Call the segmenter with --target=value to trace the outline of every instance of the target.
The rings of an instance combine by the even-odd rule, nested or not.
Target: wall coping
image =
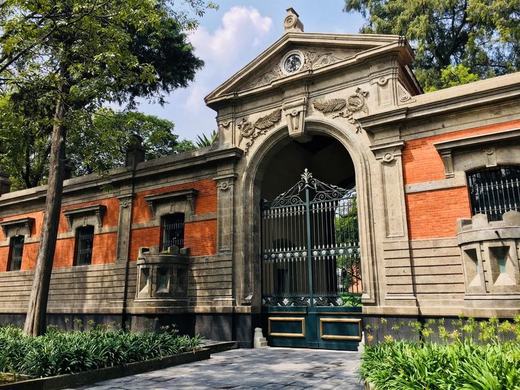
[[[164,157],[139,163],[134,173],[131,168],[123,167],[115,168],[106,175],[92,174],[69,179],[64,181],[63,196],[79,192],[83,192],[90,188],[98,188],[104,185],[112,185],[130,180],[134,177],[137,178],[147,178],[153,175],[163,174],[196,166],[227,160],[239,160],[244,153],[241,149],[234,147],[221,147],[217,148],[208,148]],[[16,204],[17,205],[33,201],[44,201],[46,194],[47,186],[45,185],[8,193],[0,195],[0,210]]]
[[[520,71],[511,74],[478,81],[416,96],[408,104],[371,114],[357,119],[363,128],[373,133],[400,122],[423,118],[456,111],[467,110],[472,107],[490,105],[499,101],[517,98],[520,96]]]
[[[450,152],[460,150],[480,147],[487,144],[505,142],[516,140],[520,140],[520,127],[503,131],[487,134],[466,137],[460,137],[446,141],[437,142],[433,144],[439,153],[444,152]]]

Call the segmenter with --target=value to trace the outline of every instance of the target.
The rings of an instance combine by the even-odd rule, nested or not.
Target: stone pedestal
[[[153,305],[154,303],[161,306],[167,305],[186,305],[188,301],[188,267],[189,257],[185,255],[175,254],[154,253],[148,248],[141,248],[137,262],[138,271],[137,276],[136,302],[143,301]]]

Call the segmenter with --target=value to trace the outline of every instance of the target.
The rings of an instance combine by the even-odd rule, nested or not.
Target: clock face
[[[302,65],[302,60],[300,55],[295,53],[287,57],[284,63],[284,70],[288,73],[292,73],[300,69]]]

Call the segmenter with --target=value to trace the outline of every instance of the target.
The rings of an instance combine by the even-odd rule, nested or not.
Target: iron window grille
[[[20,271],[21,267],[23,253],[24,239],[24,235],[17,235],[19,236],[14,236],[10,238],[10,246],[8,264],[8,271]]]
[[[504,213],[513,210],[520,211],[520,166],[504,166],[496,168],[479,170],[468,173],[467,177],[471,202],[472,214],[487,214],[489,221],[494,221],[501,220]]]
[[[169,247],[176,246],[180,248],[184,248],[184,230],[185,218],[184,213],[175,213],[169,215],[163,216],[161,219],[162,232],[161,239],[161,251],[167,250]]]
[[[77,228],[76,233],[76,246],[75,265],[87,265],[91,264],[94,236],[94,226],[86,226]]]

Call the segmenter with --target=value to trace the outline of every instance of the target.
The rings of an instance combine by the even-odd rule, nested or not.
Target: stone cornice
[[[512,74],[493,78],[426,94],[414,96],[415,102],[406,105],[375,113],[358,119],[364,129],[373,133],[392,125],[401,124],[406,121],[465,110],[475,107],[488,105],[520,97],[520,72]]]
[[[435,147],[439,153],[451,152],[462,149],[478,148],[486,145],[520,140],[520,128],[516,128],[508,130],[489,134],[480,135],[469,137],[462,137],[445,141],[434,143]]]
[[[97,222],[97,227],[101,228],[103,224],[102,220],[104,215],[106,211],[106,206],[102,205],[96,205],[94,206],[90,206],[67,210],[63,212],[64,215],[67,219],[70,228],[72,229],[75,219],[84,218],[91,216],[94,216]]]
[[[487,134],[480,135],[469,137],[461,137],[445,141],[434,143],[435,148],[441,157],[442,158],[445,170],[445,175],[448,179],[454,177],[454,152],[461,150],[465,150],[486,149],[486,153],[492,157],[495,153],[493,149],[488,146],[506,142],[513,145],[520,140],[520,129],[516,128],[509,130]],[[495,160],[494,165],[496,165],[496,157],[492,160]]]
[[[29,237],[31,236],[32,228],[34,224],[34,218],[27,217],[29,218],[23,218],[1,222],[0,223],[0,227],[3,232],[5,237],[9,237],[11,230],[19,231],[23,231]]]
[[[406,64],[413,60],[413,53],[406,41],[398,36],[388,35],[358,35],[287,33],[281,38],[242,69],[208,95],[205,99],[207,105],[214,109],[226,101],[260,93],[267,90],[299,80],[320,75],[324,73],[361,63],[368,59],[392,52],[397,52]],[[318,44],[322,47],[365,47],[366,49],[346,59],[318,69],[299,72],[290,76],[286,76],[260,87],[247,89],[238,93],[232,89],[249,76],[255,73],[265,64],[286,47],[297,44],[313,46]]]
[[[184,199],[189,202],[192,214],[194,213],[195,205],[194,207],[195,198],[198,193],[198,191],[194,189],[185,189],[187,190],[182,190],[163,193],[156,195],[151,195],[145,196],[145,200],[147,203],[151,211],[153,216],[155,217],[157,204],[169,202],[170,203],[175,201],[178,199]]]
[[[229,148],[207,149],[173,155],[139,163],[136,168],[135,174],[130,168],[117,168],[104,175],[92,174],[66,180],[64,182],[63,194],[66,196],[72,194],[84,192],[89,189],[98,189],[103,186],[108,185],[112,186],[131,181],[133,177],[138,178],[146,178],[152,175],[156,175],[168,173],[197,166],[228,160],[237,160],[241,158],[243,154],[243,150],[233,147]],[[13,205],[19,205],[23,203],[34,202],[43,202],[45,198],[47,188],[45,185],[33,188],[7,193],[0,196],[0,210]]]

